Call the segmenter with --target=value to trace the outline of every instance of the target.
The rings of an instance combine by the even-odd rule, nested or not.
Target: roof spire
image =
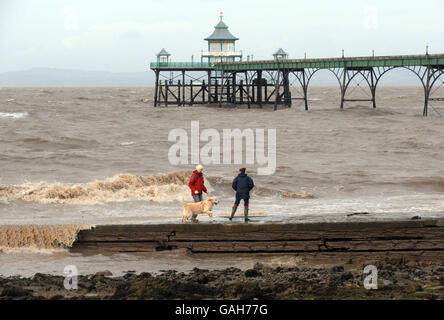
[[[228,31],[228,26],[222,21],[223,13],[224,12],[220,12],[220,18],[221,18],[219,22],[215,27],[215,29],[213,33],[208,37],[203,40],[209,41],[212,40],[233,40],[235,41],[239,39],[235,37]]]
[[[220,20],[222,21],[223,16],[223,12],[221,10],[220,15]]]

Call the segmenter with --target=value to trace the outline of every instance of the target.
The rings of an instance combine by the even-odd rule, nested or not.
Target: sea
[[[216,197],[220,203],[213,209],[215,222],[203,215],[199,217],[200,223],[226,223],[235,197],[231,184],[240,167],[246,167],[255,184],[250,201],[251,223],[300,223],[354,221],[408,220],[416,216],[423,218],[444,218],[444,107],[432,102],[428,117],[423,117],[424,93],[423,88],[413,87],[379,87],[377,94],[377,108],[366,102],[348,102],[340,109],[340,89],[333,87],[314,87],[309,89],[309,111],[305,110],[300,100],[294,100],[291,108],[281,106],[276,112],[272,107],[217,105],[154,106],[154,88],[0,88],[0,275],[31,276],[37,272],[63,274],[66,265],[76,265],[81,273],[88,274],[109,269],[115,275],[128,270],[153,272],[174,267],[185,271],[197,266],[210,268],[225,265],[251,268],[252,258],[238,258],[222,262],[215,257],[189,258],[182,253],[156,254],[144,258],[123,254],[109,257],[96,255],[86,257],[68,252],[80,230],[106,224],[138,224],[181,223],[182,207],[177,198],[192,202],[188,181],[196,163],[173,164],[168,154],[175,143],[168,139],[172,130],[178,129],[191,134],[192,123],[198,121],[200,132],[210,128],[222,134],[224,129],[276,130],[276,163],[274,173],[260,176],[258,169],[263,165],[240,163],[204,163],[204,176],[209,193],[205,197]],[[287,256],[270,263],[295,262]],[[242,207],[237,214],[242,217]]]

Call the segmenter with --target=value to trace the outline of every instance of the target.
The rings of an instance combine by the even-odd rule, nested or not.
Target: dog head
[[[213,205],[217,205],[219,202],[216,198],[212,197],[208,199]]]

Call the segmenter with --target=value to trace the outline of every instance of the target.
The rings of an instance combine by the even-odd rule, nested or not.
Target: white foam
[[[7,112],[0,112],[0,118],[12,118],[17,119],[27,117],[29,114],[26,112],[11,113]]]

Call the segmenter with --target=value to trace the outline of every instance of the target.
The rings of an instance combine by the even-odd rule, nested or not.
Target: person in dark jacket
[[[203,169],[202,164],[201,166],[200,164],[196,166],[196,170],[194,170],[192,176],[190,177],[189,184],[189,188],[190,188],[193,199],[195,202],[199,202],[203,201],[202,193],[204,192],[207,193],[207,190],[204,184]]]
[[[250,192],[254,185],[253,179],[250,178],[245,172],[247,168],[241,168],[237,177],[233,180],[232,184],[232,188],[236,191],[236,199],[232,209],[230,220],[231,221],[234,216],[241,199],[245,200],[244,201],[244,214],[245,222],[251,221],[248,218]]]

